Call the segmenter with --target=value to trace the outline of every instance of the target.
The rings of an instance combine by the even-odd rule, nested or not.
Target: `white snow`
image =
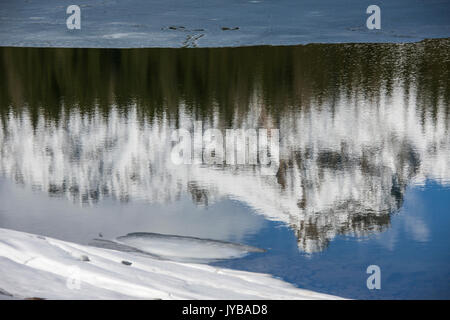
[[[37,235],[5,229],[0,230],[0,298],[17,298],[74,299],[339,299],[337,297],[296,288],[287,283],[264,274],[232,270],[205,265],[184,263],[162,260],[121,252],[71,243]],[[122,261],[132,262],[126,266]]]
[[[407,0],[379,0],[375,2],[381,9],[381,30],[369,30],[366,26],[366,20],[369,16],[366,12],[367,7],[374,3],[370,0],[347,0],[343,1],[323,0],[279,0],[275,1],[229,0],[152,0],[146,1],[132,0],[114,1],[92,0],[79,0],[75,3],[81,7],[81,30],[68,30],[66,20],[69,16],[66,12],[67,7],[74,2],[70,0],[16,0],[14,1],[0,1],[0,46],[86,47],[108,47],[112,48],[143,47],[213,47],[263,45],[287,45],[311,43],[374,42],[412,42],[430,38],[450,37],[450,21],[448,17],[450,2],[446,0],[413,1]]]

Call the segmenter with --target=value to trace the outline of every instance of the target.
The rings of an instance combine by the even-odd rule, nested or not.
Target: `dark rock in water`
[[[172,30],[177,30],[181,29],[182,30],[186,28],[183,26],[169,26],[169,29]]]
[[[90,260],[88,256],[87,255],[83,255],[80,257],[81,261],[89,262]]]
[[[121,263],[125,265],[129,265],[127,266],[132,265],[132,263],[128,261],[123,260]]]
[[[47,300],[45,298],[35,297],[29,297],[27,298],[23,299],[25,300]]]

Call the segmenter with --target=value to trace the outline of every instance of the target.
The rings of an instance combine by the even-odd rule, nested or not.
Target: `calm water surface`
[[[243,258],[214,262],[215,265],[273,274],[300,287],[350,298],[389,299],[422,298],[450,299],[450,97],[450,41],[445,39],[412,44],[313,45],[290,47],[262,47],[211,49],[50,49],[0,48],[0,227],[35,233],[84,244],[100,236],[108,240],[132,232],[152,232],[240,242],[267,249],[266,253],[253,253]],[[204,130],[211,128],[278,128],[280,132],[280,166],[275,176],[264,176],[255,166],[202,165],[175,165],[170,160],[172,132],[178,128],[192,130],[195,121],[202,121]],[[382,274],[382,290],[368,290],[366,268],[373,264],[380,266]]]

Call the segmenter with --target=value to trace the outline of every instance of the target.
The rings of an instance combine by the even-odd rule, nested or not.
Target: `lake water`
[[[205,49],[78,49],[0,48],[0,217],[0,227],[39,234],[84,244],[95,238],[112,239],[134,232],[149,232],[236,242],[265,249],[240,258],[209,262],[224,267],[268,273],[306,289],[357,299],[450,299],[450,40],[444,39],[410,44],[351,44]],[[275,175],[264,175],[256,165],[176,165],[171,161],[172,133],[180,127],[193,132],[195,123],[201,123],[201,129],[279,129],[279,165]],[[368,265],[378,265],[381,269],[381,290],[369,290],[366,285]]]

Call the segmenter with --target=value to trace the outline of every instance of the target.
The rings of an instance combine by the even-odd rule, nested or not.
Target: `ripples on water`
[[[436,232],[436,220],[448,227],[450,168],[449,100],[450,96],[450,40],[433,40],[415,44],[325,45],[207,49],[135,49],[125,50],[0,48],[3,70],[0,75],[0,170],[4,178],[0,182],[0,199],[5,204],[0,212],[0,226],[55,236],[62,239],[86,243],[100,232],[111,238],[134,232],[157,232],[246,242],[269,249],[265,255],[260,253],[223,264],[254,271],[269,272],[304,287],[354,298],[450,297],[450,264],[448,235]],[[192,129],[197,120],[203,121],[203,128],[280,128],[280,168],[275,176],[262,176],[251,166],[176,166],[170,161],[171,135],[176,128]],[[365,288],[365,269],[371,262],[369,250],[377,252],[378,262],[395,285],[374,294]],[[405,263],[415,255],[403,255],[416,245],[434,253],[435,264],[414,270],[406,276]],[[422,281],[436,284],[414,294],[409,289]],[[426,216],[416,216],[417,206],[429,203]],[[332,263],[336,266],[334,276],[322,267]],[[392,233],[399,228],[395,223],[405,225],[405,234]],[[348,278],[359,272],[360,283]],[[379,242],[392,244],[380,248]],[[379,239],[391,235],[391,241]],[[15,187],[11,181],[26,188]],[[339,266],[348,270],[338,272]]]

